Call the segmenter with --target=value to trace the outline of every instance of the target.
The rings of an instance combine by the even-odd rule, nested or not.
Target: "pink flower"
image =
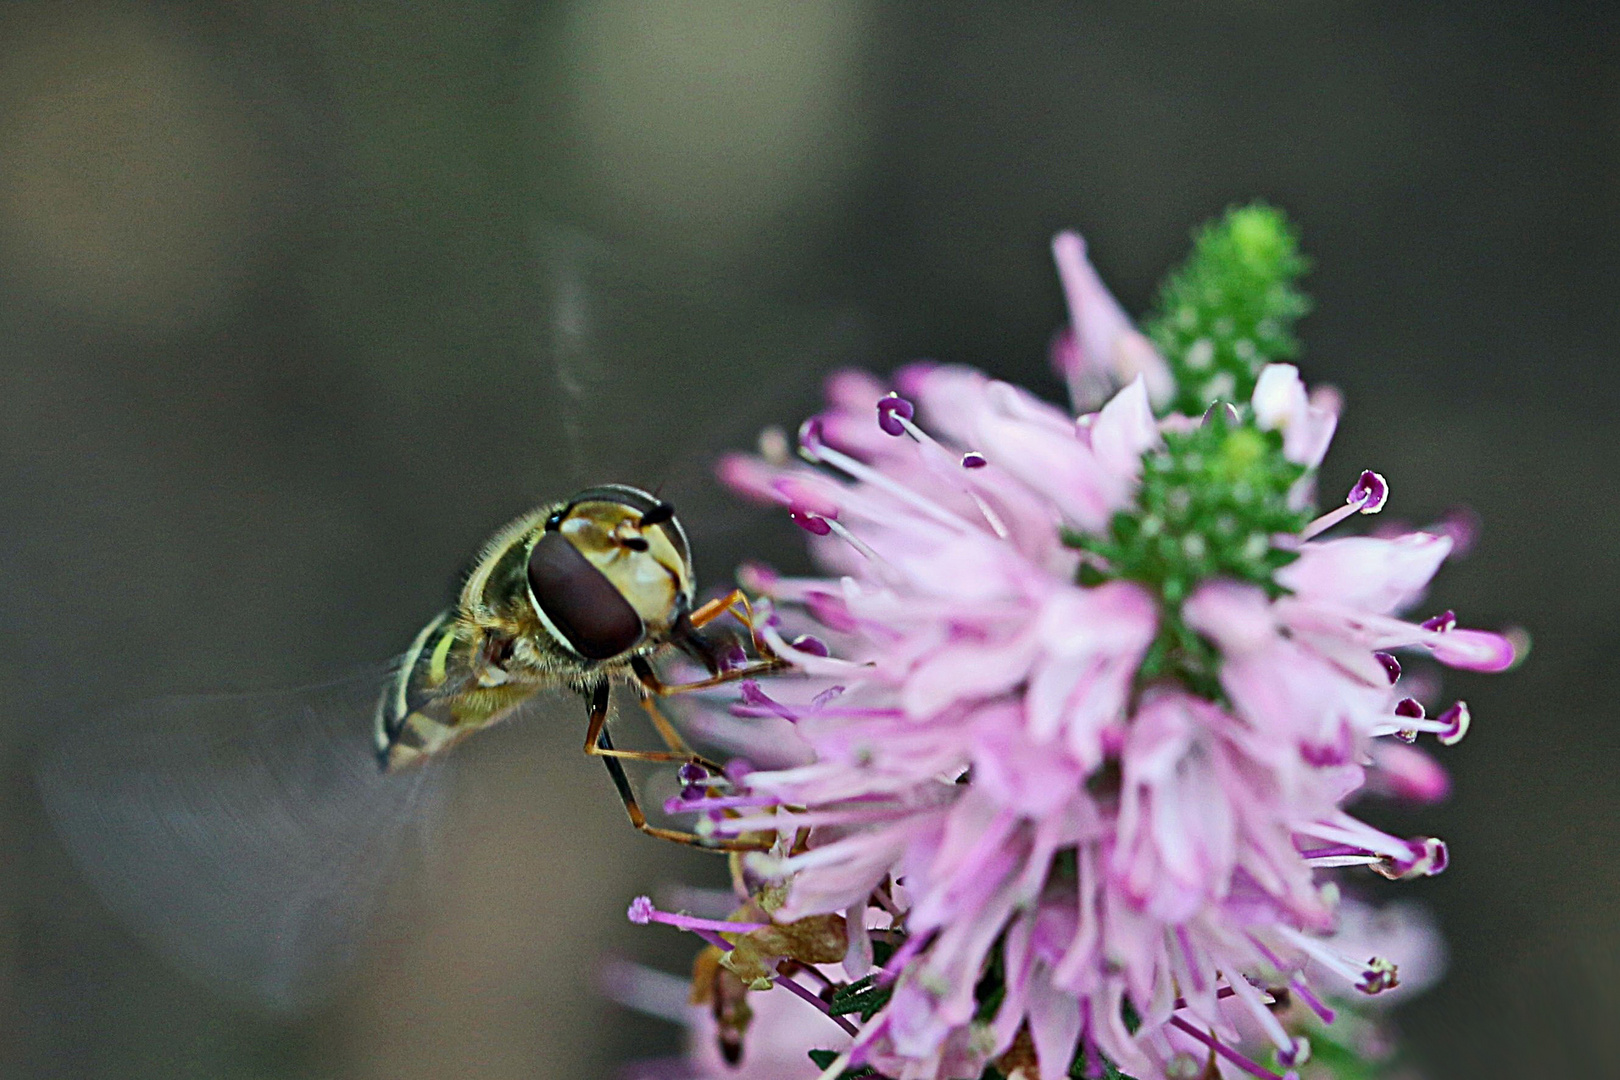
[[[1075,417],[967,368],[918,365],[900,371],[893,392],[866,375],[837,376],[829,410],[800,429],[800,462],[731,457],[720,474],[743,495],[780,504],[805,531],[827,577],[751,576],[773,610],[765,637],[800,673],[748,688],[732,714],[790,723],[799,753],[786,767],[751,772],[736,784],[737,816],[706,822],[718,835],[776,834],[775,851],[749,858],[749,871],[785,890],[777,922],[842,912],[854,928],[846,969],[867,976],[869,910],[886,910],[904,935],[871,984],[890,995],[826,1075],[861,1062],[899,1080],[977,1076],[986,1062],[1039,1061],[1042,1075],[1064,1075],[1078,1053],[1093,1076],[1106,1059],[1142,1080],[1183,1069],[1190,1044],[1253,1076],[1279,1075],[1240,1049],[1239,1022],[1266,1035],[1283,1070],[1309,1052],[1272,1014],[1275,994],[1375,993],[1397,982],[1392,964],[1335,946],[1337,894],[1322,873],[1347,866],[1407,879],[1444,869],[1444,844],[1384,834],[1344,808],[1363,789],[1432,800],[1445,779],[1407,744],[1425,732],[1447,745],[1465,733],[1469,712],[1460,702],[1434,716],[1398,690],[1397,650],[1484,672],[1507,668],[1515,651],[1504,635],[1456,628],[1454,615],[1404,621],[1453,545],[1442,532],[1320,539],[1338,521],[1383,508],[1389,488],[1377,473],[1364,473],[1342,507],[1311,521],[1311,485],[1337,420],[1337,400],[1307,391],[1290,365],[1266,367],[1244,407],[1156,419],[1143,340],[1102,290],[1073,236],[1056,242],[1084,362],[1118,373],[1136,355],[1136,376],[1097,410]]]

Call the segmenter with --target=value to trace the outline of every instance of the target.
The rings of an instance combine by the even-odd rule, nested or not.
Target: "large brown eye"
[[[640,616],[612,583],[558,530],[543,533],[532,552],[528,564],[528,579],[535,598],[547,618],[580,656],[597,661],[620,655],[640,642],[644,629]]]

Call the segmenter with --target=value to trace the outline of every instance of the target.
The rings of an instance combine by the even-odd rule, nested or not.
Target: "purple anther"
[[[1448,609],[1440,614],[1425,620],[1420,625],[1425,630],[1442,633],[1452,631],[1456,625],[1456,616],[1454,611]]]
[[[765,564],[751,561],[742,564],[737,571],[738,582],[751,593],[771,594],[780,581],[780,576],[775,569]]]
[[[702,765],[696,762],[685,762],[678,768],[677,776],[682,785],[700,785],[705,783],[710,777],[709,771]]]
[[[910,401],[891,393],[877,402],[878,420],[880,428],[887,434],[900,437],[905,431],[904,421],[908,421],[914,416],[914,408]]]
[[[805,602],[809,614],[818,622],[834,631],[844,633],[854,631],[859,625],[851,613],[842,597],[817,592],[809,595]]]
[[[735,670],[747,666],[748,662],[748,655],[741,645],[735,642],[730,642],[723,649],[718,659],[720,670],[724,672]]]
[[[651,922],[655,909],[650,897],[643,895],[634,898],[628,907],[627,916],[632,923],[639,925],[646,925]]]
[[[745,679],[740,685],[740,695],[742,704],[756,708],[762,708],[793,723],[798,722],[799,714],[773,699],[762,690],[757,682]]]
[[[831,654],[828,646],[818,638],[809,634],[801,634],[790,643],[795,650],[819,657],[827,657]]]
[[[1293,1037],[1290,1049],[1284,1050],[1279,1048],[1276,1055],[1278,1063],[1287,1068],[1291,1068],[1304,1064],[1309,1060],[1311,1051],[1311,1044],[1304,1035]]]
[[[818,416],[812,416],[803,422],[798,431],[798,440],[801,452],[813,459],[818,457],[825,445],[823,420]]]
[[[1402,668],[1398,659],[1392,654],[1380,651],[1373,654],[1376,659],[1382,664],[1392,686],[1397,683],[1402,673]]]
[[[1450,746],[1460,742],[1467,732],[1471,721],[1469,710],[1465,702],[1459,700],[1437,717],[1437,722],[1447,726],[1436,736],[1442,745]]]
[[[1369,995],[1392,989],[1399,985],[1397,968],[1392,962],[1378,957],[1374,957],[1369,960],[1362,973],[1361,979],[1356,988]]]
[[[1407,697],[1398,702],[1394,710],[1395,716],[1411,719],[1425,719],[1426,711],[1421,703],[1413,698]],[[1416,742],[1418,731],[1411,729],[1403,729],[1395,732],[1396,738],[1405,743],[1411,744]]]
[[[984,455],[975,451],[970,451],[963,454],[961,461],[962,467],[969,469],[978,469],[986,467],[988,462]]]
[[[829,535],[832,529],[828,520],[822,515],[795,507],[790,509],[790,519],[802,529],[814,535],[823,536]]]
[[[1387,482],[1381,474],[1370,470],[1364,470],[1350,491],[1346,500],[1348,504],[1360,504],[1359,513],[1370,514],[1379,512],[1387,501],[1389,490]]]
[[[1407,842],[1408,853],[1406,857],[1387,856],[1372,868],[1381,875],[1392,880],[1407,880],[1441,873],[1448,866],[1449,852],[1443,841],[1432,837],[1419,837]]]
[[[812,698],[810,706],[812,712],[819,711],[842,695],[848,689],[842,685],[834,685],[818,693]]]

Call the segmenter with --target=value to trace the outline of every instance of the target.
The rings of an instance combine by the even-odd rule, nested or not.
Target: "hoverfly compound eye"
[[[641,616],[612,581],[578,549],[559,528],[542,533],[531,552],[526,573],[536,605],[554,636],[579,656],[593,660],[605,660],[622,654],[640,643],[646,630]]]

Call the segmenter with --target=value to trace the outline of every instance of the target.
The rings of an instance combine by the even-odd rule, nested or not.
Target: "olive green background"
[[[296,1023],[245,1014],[172,974],[107,917],[49,834],[28,778],[31,749],[62,719],[167,691],[308,683],[396,652],[446,596],[458,565],[506,517],[588,479],[668,484],[715,584],[745,552],[792,560],[793,531],[705,488],[705,456],[812,409],[823,373],[846,362],[886,369],[920,356],[972,362],[1055,395],[1043,352],[1064,313],[1045,243],[1057,227],[1078,226],[1127,309],[1140,313],[1193,225],[1234,201],[1263,195],[1292,213],[1316,262],[1305,372],[1344,389],[1350,407],[1326,473],[1330,492],[1369,466],[1390,477],[1393,513],[1420,521],[1465,502],[1487,522],[1477,551],[1442,575],[1435,595],[1473,624],[1528,626],[1537,648],[1514,674],[1453,679],[1476,717],[1470,739],[1445,755],[1457,788],[1449,805],[1382,821],[1449,839],[1452,869],[1399,890],[1433,905],[1454,949],[1449,980],[1401,1014],[1411,1050],[1433,1078],[1620,1076],[1617,646],[1616,359],[1620,351],[1620,17],[1606,4],[1180,3],[460,2],[125,3],[10,3],[0,10],[0,727],[7,780],[0,815],[0,1076],[158,1078],[609,1077],[620,1061],[673,1048],[674,1032],[593,997],[590,972],[609,951],[679,968],[691,943],[624,922],[626,900],[667,880],[714,880],[719,863],[632,834],[599,767],[579,755],[576,718],[500,731],[468,745],[438,881],[330,1008]]]

